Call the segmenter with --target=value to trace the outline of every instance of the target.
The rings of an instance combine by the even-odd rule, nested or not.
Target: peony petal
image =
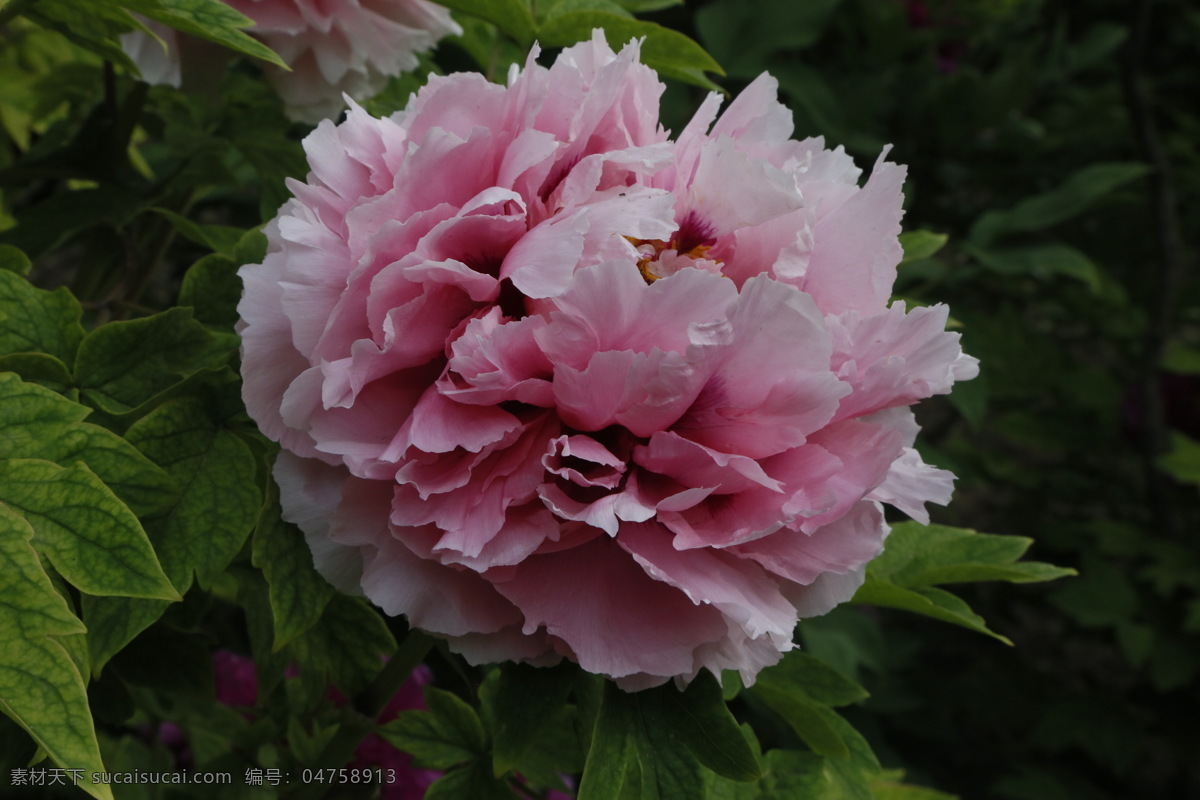
[[[817,222],[814,228],[814,245],[805,276],[803,289],[814,297],[823,314],[834,314],[852,310],[867,314],[885,306],[889,299],[902,253],[897,237],[900,232],[903,196],[901,188],[906,172],[905,167],[883,161],[887,153],[886,148],[877,161],[872,175],[862,189]]]
[[[709,606],[696,606],[679,590],[649,577],[618,544],[603,536],[575,548],[549,554],[532,556],[514,568],[511,578],[494,583],[497,590],[525,614],[524,632],[528,635],[542,630],[563,644],[564,650],[586,670],[618,678],[642,673],[663,678],[692,671],[695,644],[722,638],[727,628],[719,611]]]

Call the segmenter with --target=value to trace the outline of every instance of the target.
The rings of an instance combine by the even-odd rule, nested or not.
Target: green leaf
[[[1177,431],[1171,433],[1169,451],[1158,459],[1157,466],[1177,481],[1184,483],[1200,485],[1200,443]]]
[[[632,14],[620,4],[614,0],[540,0],[536,7],[536,16],[539,26],[543,25],[546,21],[570,12],[583,11],[600,11],[632,19]]]
[[[1084,552],[1081,567],[1081,577],[1058,588],[1052,596],[1052,602],[1075,619],[1081,626],[1089,628],[1102,628],[1119,626],[1135,617],[1139,604],[1139,596],[1132,578],[1110,560],[1094,552]]]
[[[574,771],[565,768],[559,745],[570,745],[573,737],[564,735],[564,729],[550,722],[554,720],[562,721],[568,711],[567,702],[578,675],[578,668],[565,662],[554,668],[537,668],[522,664],[504,663],[492,680],[485,681],[480,691],[485,717],[491,722],[493,730],[493,774],[498,776],[512,770],[544,783],[554,783],[557,773]]]
[[[11,374],[0,374],[0,397],[7,414],[0,424],[0,458],[30,458],[48,460],[66,467],[81,460],[136,514],[143,515],[163,508],[175,495],[175,485],[169,476],[122,438],[105,429],[81,421],[90,410],[38,385],[24,382]]]
[[[683,721],[670,717],[674,709],[668,702],[666,692],[677,692],[673,685],[636,693],[627,693],[608,681],[598,716],[578,796],[579,800],[625,800],[630,797],[645,800],[684,800],[703,796],[705,779],[703,770],[687,741],[679,734]],[[714,756],[714,760],[744,768],[740,757],[720,758]],[[699,737],[693,732],[687,738],[694,743]],[[708,753],[710,745],[700,745]]]
[[[617,3],[626,9],[635,13],[645,13],[660,10],[671,7],[683,5],[683,0],[616,0]]]
[[[615,694],[620,691],[612,682],[606,682],[603,699],[593,732],[592,739],[578,793],[578,800],[628,800],[640,797],[640,778],[632,740],[634,720],[630,718],[625,700]]]
[[[1122,185],[1147,174],[1149,166],[1139,163],[1102,163],[1088,166],[1075,173],[1055,189],[1027,199],[1010,209],[986,212],[975,222],[968,237],[974,244],[985,247],[1000,237],[1014,233],[1042,230],[1078,216],[1093,203]]]
[[[70,638],[85,630],[51,583],[30,540],[35,535],[30,523],[0,504],[0,574],[6,575],[0,620],[0,710],[23,727],[60,767],[82,769],[87,777],[104,769],[89,707],[85,684],[72,657],[58,638]],[[80,786],[97,798],[111,799],[111,790],[105,785],[94,785],[88,780]]]
[[[847,758],[851,752],[832,722],[830,718],[838,716],[829,707],[811,700],[802,694],[794,694],[770,684],[760,686],[756,684],[750,691],[771,709],[782,717],[796,733],[815,753],[835,758]]]
[[[1003,275],[1026,275],[1043,280],[1059,276],[1064,276],[1080,281],[1094,293],[1100,293],[1106,280],[1099,267],[1081,251],[1062,243],[1044,244],[993,249],[967,245],[966,250],[988,270]]]
[[[961,626],[992,637],[1011,645],[1011,640],[990,630],[983,618],[973,612],[966,603],[954,595],[934,587],[921,586],[910,589],[897,586],[884,580],[874,578],[869,575],[853,598],[853,602],[861,604],[895,608],[920,614]]]
[[[972,530],[933,525],[925,527],[913,522],[896,524],[887,540],[884,553],[869,565],[866,579],[852,600],[857,603],[903,609],[963,626],[1010,644],[1010,640],[989,630],[984,620],[972,611],[966,603],[954,595],[937,588],[932,584],[997,580],[1019,583],[1044,581],[1075,574],[1074,570],[1061,568],[1039,562],[1016,562],[1033,541],[1023,537],[981,534]]]
[[[761,777],[762,771],[757,759],[737,722],[727,707],[720,687],[710,672],[702,671],[682,693],[670,685],[656,690],[661,694],[665,711],[664,716],[669,725],[700,763],[723,777],[740,781],[755,781]]]
[[[23,9],[23,15],[40,26],[57,31],[74,43],[108,60],[132,69],[133,63],[116,40],[120,33],[135,28],[137,24],[125,10],[104,1],[83,5],[74,0],[37,0]]]
[[[6,270],[0,270],[0,356],[19,353],[44,353],[58,358],[66,365],[74,364],[76,351],[85,336],[80,322],[82,310],[79,304],[66,288],[60,288],[52,292],[35,288],[25,278]]]
[[[0,372],[11,372],[19,376],[26,382],[35,383],[58,393],[73,392],[74,379],[64,363],[56,357],[42,353],[15,353],[5,356],[0,356]]]
[[[417,766],[445,770],[485,756],[488,742],[483,725],[473,708],[453,694],[432,686],[425,686],[424,691],[428,711],[416,710],[403,712],[379,730],[380,736],[399,749],[412,755]]]
[[[228,258],[233,258],[236,247],[245,233],[243,229],[231,226],[200,224],[167,209],[161,208],[152,208],[151,211],[167,219],[179,234],[191,241]]]
[[[902,264],[932,257],[943,248],[949,238],[947,234],[939,234],[926,230],[917,230],[901,233],[898,237],[903,250]]]
[[[0,248],[0,270],[11,272],[23,277],[27,276],[32,267],[32,263],[25,253],[18,248],[11,245],[3,244]]]
[[[195,576],[206,587],[222,572],[241,548],[255,524],[262,502],[255,457],[241,438],[212,420],[205,401],[196,397],[182,397],[164,403],[131,426],[126,438],[168,473],[180,487],[179,499],[163,514],[147,521],[147,527],[166,572],[180,592],[186,592]]]
[[[31,523],[36,535],[36,542],[60,574],[85,594],[178,600],[179,596],[167,579],[141,526],[127,507],[82,463],[66,469],[47,461],[28,459],[0,460],[0,501],[20,512]]]
[[[19,224],[0,233],[0,240],[19,247],[35,259],[76,234],[90,228],[102,228],[110,230],[122,228],[148,204],[147,196],[115,183],[55,193],[39,203],[21,208],[16,215]],[[81,143],[64,149],[58,155],[58,162],[48,166],[55,172],[66,172],[69,176],[95,180],[97,173],[112,172],[119,164],[111,152],[112,138],[101,139],[98,130],[95,136],[81,137]]]
[[[186,33],[206,39],[233,50],[288,69],[288,65],[270,48],[239,30],[253,25],[252,20],[219,0],[98,0],[110,4],[115,2],[147,17]]]
[[[94,330],[80,344],[75,372],[77,383],[84,399],[107,413],[120,415],[135,410],[200,367],[199,359],[203,356],[211,340],[210,334],[192,316],[191,309],[174,308],[154,316],[130,321],[112,322]]]
[[[947,794],[933,789],[902,782],[904,774],[902,770],[889,770],[883,772],[871,780],[870,787],[873,800],[959,800],[956,796]]]
[[[464,800],[469,797],[473,800],[510,800],[517,797],[508,786],[491,775],[484,762],[478,761],[467,766],[449,770],[446,774],[430,785],[423,796],[423,800]]]
[[[772,800],[776,798],[837,798],[833,791],[826,767],[828,759],[814,753],[792,750],[775,749],[768,752],[765,757],[767,773],[762,782],[760,800]]]
[[[219,254],[212,254],[197,261],[185,273],[180,292],[179,305],[191,307],[197,320],[203,323],[232,329],[239,318],[237,306],[242,294],[242,283],[237,274],[240,265],[232,258]]]
[[[269,596],[274,626],[273,651],[277,651],[318,622],[333,593],[333,587],[314,569],[312,553],[299,529],[282,519],[274,484],[269,487],[269,502],[263,507],[254,530],[252,556],[253,564],[261,569],[269,587]]]
[[[754,689],[766,689],[785,694],[807,698],[815,703],[832,706],[848,705],[866,699],[870,694],[855,682],[816,657],[798,650],[793,650],[786,654],[781,662],[762,671],[757,679]]]
[[[1025,537],[984,534],[971,530],[938,525],[923,526],[912,521],[895,525],[887,540],[884,553],[872,562],[870,572],[873,576],[906,587],[933,584],[1002,580],[1017,583],[1038,582],[1076,574],[1074,570],[1061,568],[1039,562],[1016,562],[1033,542]]]
[[[397,645],[378,611],[363,600],[335,593],[326,606],[320,621],[288,645],[297,660],[302,679],[309,676],[323,684],[327,676],[348,696],[355,696],[364,689],[381,669],[383,656],[395,654]]]
[[[96,597],[85,595],[81,598],[82,616],[87,625],[87,643],[93,676],[99,676],[104,666],[139,634],[159,619],[169,606],[167,602],[118,597]]]
[[[705,76],[705,72],[724,73],[719,63],[697,43],[683,34],[653,23],[606,12],[576,11],[562,14],[551,19],[538,29],[538,39],[544,45],[550,47],[565,47],[591,38],[593,29],[602,28],[610,45],[617,50],[633,39],[645,37],[640,49],[642,62],[664,75],[715,90],[720,88]]]
[[[484,19],[511,36],[527,48],[534,41],[534,22],[530,7],[529,0],[443,0],[440,4],[454,11],[461,12]]]
[[[794,53],[812,46],[819,40],[840,0],[808,0],[798,3],[793,0],[757,0],[752,4],[734,0],[718,0],[700,8],[696,14],[696,25],[701,40],[732,75],[749,78],[757,76],[763,69],[764,60],[770,55],[779,52]]]

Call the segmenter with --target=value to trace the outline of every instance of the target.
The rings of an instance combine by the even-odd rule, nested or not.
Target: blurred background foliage
[[[1195,57],[1200,9],[1185,0],[924,0],[710,0],[663,12],[659,22],[694,34],[727,71],[722,84],[734,93],[764,69],[778,77],[783,102],[794,110],[797,137],[821,134],[867,164],[889,143],[891,159],[909,166],[905,228],[947,235],[947,244],[928,258],[914,251],[933,237],[910,237],[896,292],[911,302],[949,302],[966,350],[982,360],[981,377],[918,409],[925,457],[959,475],[955,499],[934,521],[1035,538],[1034,556],[1080,569],[1081,577],[1040,587],[982,586],[963,594],[1015,648],[912,617],[851,607],[801,625],[801,636],[812,652],[861,680],[873,696],[847,714],[888,765],[907,767],[910,777],[967,798],[1101,800],[1200,797],[1200,693],[1200,502],[1200,287],[1195,274],[1200,211],[1200,64]],[[697,94],[676,85],[671,107],[683,114]]]
[[[908,165],[906,231],[906,252],[896,292],[910,303],[949,302],[967,351],[982,359],[982,376],[919,408],[925,458],[959,475],[954,503],[935,512],[934,522],[1035,538],[1033,557],[1080,569],[1080,577],[1043,586],[988,585],[963,588],[964,598],[1016,647],[911,615],[851,606],[800,626],[806,649],[862,684],[872,695],[842,710],[888,767],[903,768],[911,779],[969,799],[1105,800],[1200,797],[1200,548],[1200,286],[1195,277],[1200,210],[1200,66],[1195,57],[1200,11],[1188,0],[748,0],[628,1],[620,5],[699,42],[725,70],[720,77],[697,56],[677,65],[665,99],[667,127],[680,130],[712,79],[733,95],[764,69],[776,76],[800,137],[820,134],[867,166],[890,144],[890,159]],[[29,271],[12,245],[33,259],[32,279],[41,286],[69,285],[82,302],[87,326],[168,307],[183,288],[223,353],[232,360],[233,271],[255,245],[241,234],[270,217],[286,195],[283,178],[303,175],[302,127],[288,122],[248,61],[205,75],[184,94],[124,79],[119,52],[92,52],[51,29],[17,20],[7,25],[0,67],[0,268]],[[465,17],[465,31],[367,105],[375,114],[401,107],[426,74],[471,67],[500,80],[537,32],[553,57],[546,13],[571,1],[549,2],[509,32]],[[766,748],[792,734],[755,726]],[[575,25],[589,26],[588,3],[577,3]]]

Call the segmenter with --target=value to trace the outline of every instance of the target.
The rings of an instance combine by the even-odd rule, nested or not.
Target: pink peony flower
[[[675,141],[657,123],[660,84],[631,43],[615,54],[599,32],[545,68],[530,60],[501,87],[469,73],[433,78],[402,113],[380,120],[353,106],[344,124],[322,123],[305,142],[312,172],[267,228],[271,248],[265,262],[241,269],[244,395],[250,414],[282,449],[275,468],[286,516],[304,530],[318,568],[331,582],[442,638],[474,664],[508,659],[544,664],[566,657],[630,690],[735,668],[747,683],[790,648],[797,619],[822,614],[852,595],[887,533],[881,501],[927,522],[924,502],[948,502],[953,475],[925,465],[912,446],[918,428],[907,406],[976,374],[976,363],[944,329],[948,310],[887,305],[897,265],[904,168],[880,159],[863,187],[851,158],[817,139],[791,141],[791,114],[775,100],[775,79],[762,75],[718,117],[720,97],[711,95]]]
[[[344,94],[362,100],[377,94],[390,78],[418,67],[417,54],[431,49],[440,38],[462,32],[445,8],[423,0],[224,0],[229,5],[256,22],[248,31],[274,50],[291,68],[290,72],[269,64],[263,68],[293,118],[314,123],[340,113],[345,107]],[[189,38],[153,22],[149,26],[165,40],[168,50],[141,31],[124,35],[121,42],[148,82],[180,86],[179,54]]]

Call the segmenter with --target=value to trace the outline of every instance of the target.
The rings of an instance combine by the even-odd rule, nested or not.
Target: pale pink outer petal
[[[264,69],[295,119],[314,123],[344,109],[343,93],[347,93],[356,99],[365,99],[382,90],[388,79],[418,66],[417,54],[430,49],[441,37],[462,32],[446,9],[424,0],[340,0],[335,14],[308,0],[228,0],[229,4],[258,23],[249,31],[278,53],[291,68],[290,72],[271,66]]]
[[[828,572],[822,574],[809,585],[794,584],[783,586],[782,590],[795,607],[800,620],[821,616],[833,610],[837,606],[850,600],[865,581],[866,565],[846,573]]]
[[[883,161],[886,151],[880,156],[867,183],[851,197],[818,221],[814,227],[814,245],[807,268],[803,287],[815,300],[822,313],[828,315],[852,310],[870,314],[882,309],[888,301],[902,254],[898,240],[903,199],[901,188],[906,172],[906,167]]]
[[[953,492],[954,476],[951,472],[933,467],[925,463],[918,452],[912,448],[905,448],[901,455],[892,465],[884,482],[868,495],[872,499],[887,503],[897,508],[923,524],[929,524],[930,518],[924,504],[929,501],[943,506],[948,504]]]
[[[772,575],[798,584],[809,585],[826,573],[846,574],[858,569],[880,553],[888,530],[879,504],[869,499],[857,503],[843,516],[806,534],[788,530],[729,548],[729,552],[755,561]]]
[[[749,638],[769,637],[777,648],[787,648],[797,621],[794,610],[781,594],[772,578],[755,564],[714,549],[678,550],[671,546],[669,533],[655,523],[634,523],[623,526],[616,540],[651,577],[680,589],[697,607],[711,605],[743,630]]]
[[[684,593],[647,575],[614,540],[601,536],[581,546],[545,555],[534,555],[511,569],[511,576],[495,582],[495,588],[525,614],[524,632],[531,635],[543,630],[559,643],[558,651],[573,658],[585,670],[618,678],[640,674],[657,676],[656,683],[693,671],[694,652],[698,642],[718,641],[727,633],[721,612],[710,606],[695,606]]]
[[[283,519],[298,526],[303,533],[312,552],[315,569],[340,591],[352,595],[361,595],[362,559],[357,549],[348,547],[333,540],[329,535],[331,521],[341,501],[343,485],[347,476],[343,469],[308,458],[301,458],[283,449],[276,457],[273,476],[279,488]]]
[[[912,404],[924,398],[949,392],[954,381],[970,379],[978,373],[977,360],[962,353],[959,334],[944,331],[949,309],[943,305],[916,308],[905,313],[905,303],[898,301],[882,313],[864,317],[853,311],[827,318],[834,342],[834,350],[831,366],[840,378],[855,390],[842,400],[835,419],[859,416],[889,407]]]

